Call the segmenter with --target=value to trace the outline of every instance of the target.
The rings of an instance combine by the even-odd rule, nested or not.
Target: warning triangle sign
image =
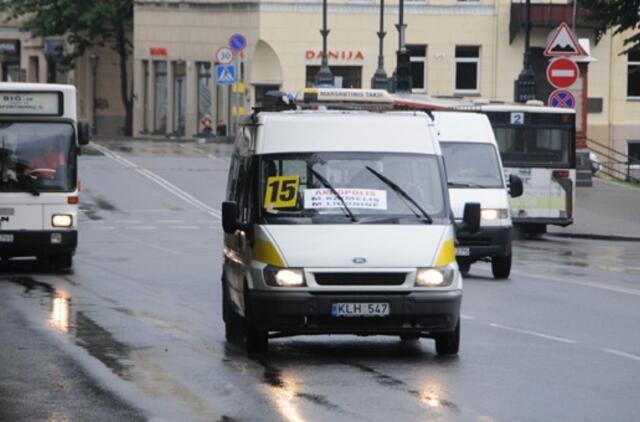
[[[567,56],[581,56],[586,55],[572,31],[565,22],[562,22],[555,31],[551,37],[543,54],[548,57]]]

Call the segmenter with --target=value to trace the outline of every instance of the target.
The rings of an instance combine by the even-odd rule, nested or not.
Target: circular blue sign
[[[246,37],[241,34],[235,34],[230,37],[229,42],[229,47],[235,51],[241,51],[245,48],[247,44],[247,40]]]
[[[566,108],[575,109],[576,105],[576,101],[574,96],[569,90],[559,89],[552,92],[549,97],[548,101],[548,105],[552,107],[561,108]]]

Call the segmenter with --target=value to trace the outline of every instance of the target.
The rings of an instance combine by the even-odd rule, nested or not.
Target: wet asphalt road
[[[86,151],[79,161],[83,188],[79,248],[72,271],[60,274],[28,261],[3,266],[0,279],[0,420],[164,420],[323,421],[327,420],[596,421],[636,421],[640,412],[640,243],[558,239],[516,242],[514,271],[509,281],[494,281],[486,264],[475,264],[465,282],[461,354],[456,358],[436,358],[433,341],[404,342],[388,337],[319,336],[273,340],[270,357],[257,361],[245,358],[242,348],[225,344],[220,308],[221,232],[218,209],[223,197],[230,147],[211,145],[139,142],[126,144],[110,142]]]

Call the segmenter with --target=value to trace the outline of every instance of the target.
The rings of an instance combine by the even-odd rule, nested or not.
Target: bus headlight
[[[453,268],[448,267],[425,268],[418,269],[415,283],[417,286],[428,287],[443,287],[450,286],[453,282],[455,274]]]
[[[283,268],[268,267],[264,269],[265,281],[267,285],[278,287],[300,287],[305,285],[304,273],[301,269]]]
[[[488,220],[505,219],[509,218],[508,209],[482,209],[481,212],[481,219],[484,220]]]
[[[67,228],[72,226],[73,224],[73,216],[69,214],[54,214],[52,217],[52,226],[55,227],[62,227]]]

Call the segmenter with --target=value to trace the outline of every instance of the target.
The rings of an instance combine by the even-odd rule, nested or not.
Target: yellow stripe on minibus
[[[283,260],[274,245],[269,241],[257,238],[255,241],[253,252],[253,260],[279,267],[284,267],[285,265]]]
[[[444,241],[440,250],[437,257],[435,264],[436,267],[447,265],[455,261],[455,245],[453,239],[449,239]]]

